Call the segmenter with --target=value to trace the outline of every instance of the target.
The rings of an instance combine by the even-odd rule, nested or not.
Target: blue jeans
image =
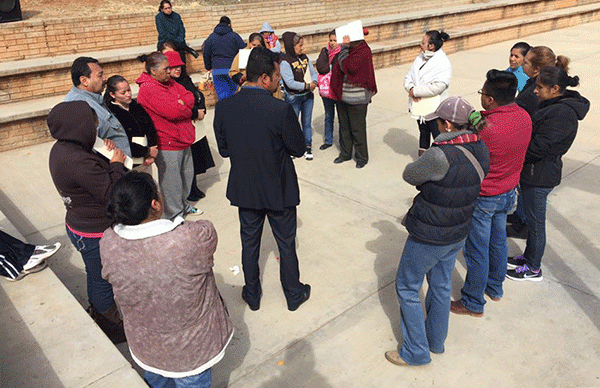
[[[430,362],[430,351],[437,353],[444,353],[444,344],[447,334],[450,309],[451,283],[451,277],[457,254],[463,248],[465,240],[447,245],[434,245],[422,242],[409,236],[405,244],[397,273],[396,288],[400,304],[402,325],[403,341],[399,354],[404,361],[411,365],[422,365]],[[427,316],[424,320],[419,291],[426,275],[429,287],[425,301]]]
[[[211,388],[211,370],[210,368],[199,374],[181,378],[168,378],[145,370],[144,378],[151,388]]]
[[[312,118],[312,113],[314,102],[314,96],[312,92],[309,92],[301,95],[293,95],[286,92],[285,98],[287,102],[291,104],[294,111],[301,120],[302,127],[307,148],[312,146],[312,128],[311,124]]]
[[[333,133],[334,125],[335,109],[336,101],[330,98],[322,97],[324,108],[325,115],[324,124],[324,143],[329,145],[333,144]]]
[[[89,238],[76,235],[67,228],[67,234],[73,245],[81,255],[85,265],[87,280],[87,290],[89,303],[99,312],[102,313],[109,309],[115,303],[112,286],[109,282],[101,277],[102,267],[99,246],[100,238]]]
[[[523,255],[525,257],[528,267],[532,270],[538,270],[541,266],[541,260],[544,253],[546,242],[546,237],[545,226],[547,197],[554,187],[538,187],[521,184],[521,194],[523,198],[523,202],[528,233],[525,251]]]
[[[216,94],[219,100],[222,100],[235,94],[239,86],[233,81],[229,75],[229,69],[213,69],[213,80]]]
[[[505,193],[489,197],[481,196],[477,198],[476,205],[467,237],[464,250],[464,255],[467,267],[467,272],[464,285],[461,291],[463,305],[473,312],[483,312],[485,303],[484,292],[495,298],[501,298],[503,294],[502,285],[506,274],[508,250],[506,238],[506,219],[508,211],[513,207],[517,191],[513,189]]]

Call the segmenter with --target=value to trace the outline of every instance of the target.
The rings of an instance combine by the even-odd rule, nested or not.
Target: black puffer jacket
[[[559,185],[561,181],[562,165],[561,157],[569,150],[577,134],[578,122],[584,118],[589,110],[590,102],[576,91],[568,90],[561,96],[541,102],[539,108],[532,118],[533,129],[532,136],[526,155],[523,169],[521,173],[520,183],[532,186],[547,187],[553,187]]]
[[[467,236],[476,200],[479,195],[481,184],[480,178],[469,159],[454,145],[449,144],[439,145],[434,143],[433,147],[438,147],[444,153],[449,165],[448,171],[441,180],[433,181],[428,181],[416,188],[421,191],[415,198],[406,218],[406,228],[412,237],[429,244],[438,245],[446,245],[458,242]],[[460,144],[474,155],[480,164],[485,174],[489,171],[489,152],[485,144],[480,139],[479,141]]]

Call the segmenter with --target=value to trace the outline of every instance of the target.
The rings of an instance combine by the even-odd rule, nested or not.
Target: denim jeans
[[[285,98],[287,102],[291,104],[296,115],[301,119],[301,123],[307,148],[312,146],[312,129],[311,125],[312,117],[312,113],[314,102],[314,94],[311,92],[300,95],[293,95],[286,92]]]
[[[514,203],[517,190],[513,189],[505,193],[489,197],[481,196],[477,198],[476,205],[467,237],[464,250],[464,255],[467,267],[467,272],[464,285],[461,291],[463,305],[473,312],[483,312],[485,303],[484,292],[496,298],[501,298],[503,294],[502,285],[506,274],[508,250],[506,238],[506,216]]]
[[[211,388],[211,370],[210,368],[199,374],[181,378],[168,378],[145,370],[144,378],[151,388]]]
[[[541,260],[544,253],[546,242],[546,237],[545,226],[547,197],[554,187],[538,187],[521,184],[521,194],[523,198],[523,202],[525,213],[526,222],[528,229],[526,248],[523,255],[530,270],[538,270],[541,266]]]
[[[444,344],[447,334],[450,309],[451,283],[451,277],[457,254],[463,248],[465,240],[447,245],[434,245],[422,242],[409,236],[405,244],[397,273],[396,288],[400,304],[403,339],[403,343],[399,353],[400,357],[410,365],[422,365],[430,362],[430,351],[437,353],[444,353]],[[426,275],[429,287],[425,301],[427,317],[424,319],[419,291]]]
[[[219,100],[222,100],[235,94],[239,86],[233,81],[229,75],[229,69],[213,69],[212,73],[215,91]]]
[[[85,266],[87,278],[87,290],[89,303],[99,312],[102,313],[109,309],[115,303],[112,286],[109,282],[101,277],[102,267],[99,246],[100,238],[89,238],[76,235],[67,228],[67,234],[73,245],[82,256]]]
[[[333,144],[333,136],[334,122],[336,101],[330,98],[322,97],[324,108],[325,115],[324,124],[324,143],[329,145]]]

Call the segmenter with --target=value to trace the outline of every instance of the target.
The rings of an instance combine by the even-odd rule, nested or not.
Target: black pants
[[[280,279],[288,304],[295,304],[301,299],[304,286],[299,280],[299,271],[295,243],[297,222],[296,215],[296,208],[292,207],[281,211],[274,211],[266,209],[259,210],[244,208],[239,208],[240,229],[242,245],[242,261],[245,283],[245,291],[249,299],[254,301],[259,299],[261,292],[259,262],[260,244],[265,217],[267,217],[277,243],[280,255]]]
[[[356,162],[368,162],[368,149],[367,144],[366,121],[367,110],[368,104],[351,105],[339,100],[336,105],[338,114],[340,137],[340,146],[341,150],[340,155],[343,159],[348,160],[352,159],[352,151],[354,147]]]
[[[0,230],[0,274],[13,279],[17,277],[35,250],[35,245],[25,243]]]
[[[417,121],[420,133],[419,140],[419,148],[423,149],[427,149],[430,147],[431,137],[436,138],[440,133],[438,128],[437,119],[433,119],[435,120],[421,122]]]

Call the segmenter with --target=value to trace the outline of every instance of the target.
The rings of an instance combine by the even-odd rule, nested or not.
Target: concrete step
[[[122,14],[118,12],[109,15],[68,17],[56,19],[34,20],[0,24],[0,62],[87,52],[92,45],[95,51],[100,51],[156,44],[157,34],[154,22],[156,11],[146,11],[138,13]],[[204,38],[210,34],[222,15],[229,15],[236,31],[256,32],[264,21],[269,21],[274,28],[282,30],[297,26],[318,24],[324,22],[338,22],[358,17],[364,18],[445,7],[449,4],[444,0],[431,0],[424,2],[416,2],[412,0],[380,0],[370,2],[369,7],[365,7],[362,0],[307,0],[300,2],[291,2],[287,0],[274,0],[269,2],[268,14],[254,1],[243,0],[234,4],[226,1],[222,3],[210,1],[198,6],[184,8],[175,3],[175,11],[180,13],[186,28],[186,37],[188,41]],[[452,4],[470,3],[472,0],[455,0]]]
[[[462,19],[447,13],[447,9],[427,12],[431,17],[427,28],[446,29],[452,38],[444,45],[444,50],[450,53],[500,41],[514,39],[531,34],[565,27],[600,19],[600,2],[575,7],[555,9],[551,11],[526,13],[518,18],[507,10],[524,2],[512,2],[503,2],[508,18],[477,23],[482,18],[474,14],[470,15],[473,19]],[[5,104],[0,114],[0,123],[5,126],[0,132],[0,151],[43,142],[50,139],[45,121],[45,115],[55,104],[63,99],[68,89],[57,96],[38,99],[34,102],[24,102]],[[373,38],[387,36],[377,30],[381,24],[369,28],[377,33],[370,35],[366,38],[373,50],[375,68],[381,68],[411,61],[418,54],[422,31],[413,31],[412,35],[401,37],[393,37],[377,41]],[[324,24],[298,29],[298,32],[306,35],[306,31],[312,31],[314,35],[325,34],[330,30],[330,24]],[[103,65],[105,72],[109,74],[120,74],[131,80],[135,79],[142,70],[138,70],[130,77],[117,69],[111,70],[110,65]],[[324,37],[319,45],[313,42],[313,47],[323,47]],[[197,80],[201,70],[197,70],[194,76]],[[309,55],[315,60],[316,51]],[[416,23],[423,22],[419,19],[411,19]],[[491,3],[486,3],[484,8],[489,7]],[[133,55],[129,52],[123,55]]]
[[[3,349],[3,360],[0,370],[0,385],[4,387],[71,387],[75,388],[94,387],[123,387],[142,388],[148,386],[119,351],[104,334],[51,269],[48,267],[40,272],[29,275],[17,282],[11,282],[2,277],[0,281],[0,320],[4,324],[0,335]],[[26,241],[4,214],[0,211],[0,228],[15,237]],[[59,260],[64,253],[64,249],[48,260]]]
[[[83,55],[97,58],[102,65],[106,74],[120,74],[131,82],[144,70],[143,64],[136,60],[139,55],[146,54],[155,50],[154,44],[116,49],[111,49],[41,58],[6,62],[0,63],[0,105],[30,100],[67,93],[71,86],[69,70],[74,59]],[[367,39],[369,43],[396,38],[403,38],[421,34],[427,29],[449,29],[506,19],[542,13],[576,5],[577,1],[569,0],[496,0],[488,2],[464,5],[460,4],[452,6],[391,15],[362,18],[363,25],[369,29],[370,33]],[[280,36],[287,30],[295,31],[305,37],[305,52],[318,52],[327,40],[327,32],[350,20],[304,25],[297,25],[275,31]],[[188,54],[188,73],[205,72],[202,58],[195,59]],[[198,50],[203,46],[204,38],[189,41],[190,45]],[[246,38],[250,32],[246,32],[241,35]]]

